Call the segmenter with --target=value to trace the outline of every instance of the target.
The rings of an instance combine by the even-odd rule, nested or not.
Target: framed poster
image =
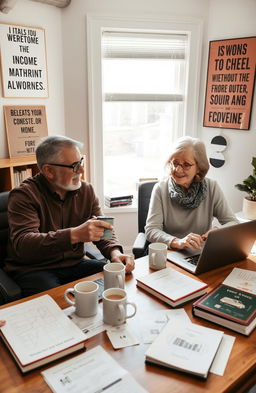
[[[0,23],[0,37],[1,59],[2,88],[4,97],[13,98],[48,98],[48,93],[47,67],[45,41],[45,32],[42,28],[22,26]]]
[[[3,106],[7,137],[10,158],[22,156],[34,155],[36,147],[41,138],[48,135],[45,106],[39,106],[34,105],[30,106]]]
[[[232,129],[248,130],[250,126],[251,111],[255,80],[256,52],[256,37],[241,38],[214,41],[210,41],[209,48],[208,69],[205,102],[203,126],[212,127]]]

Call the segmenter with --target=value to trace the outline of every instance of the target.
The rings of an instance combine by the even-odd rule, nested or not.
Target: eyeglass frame
[[[195,163],[191,164],[187,162],[186,162],[183,164],[180,163],[174,164],[174,162],[169,162],[170,167],[172,167],[176,168],[180,166],[183,170],[187,172],[188,171],[194,166],[197,164]]]
[[[71,169],[73,169],[73,172],[76,173],[77,173],[81,166],[82,168],[83,164],[84,157],[80,157],[82,158],[80,160],[69,165],[65,164],[49,163],[46,164],[49,165],[61,167],[63,167]]]

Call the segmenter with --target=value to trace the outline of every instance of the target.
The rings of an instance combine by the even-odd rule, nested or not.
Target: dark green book
[[[201,298],[193,304],[193,314],[231,329],[245,335],[249,335],[256,325],[256,295],[243,291],[239,289],[221,284],[213,290]]]

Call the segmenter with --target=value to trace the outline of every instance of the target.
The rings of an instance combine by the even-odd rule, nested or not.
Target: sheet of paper
[[[232,271],[226,278],[223,282],[224,285],[235,287],[236,289],[241,290],[247,292],[251,294],[256,294],[256,271],[249,270],[245,269],[235,268]]]
[[[143,341],[145,343],[152,343],[159,334],[162,329],[169,320],[177,319],[186,322],[190,320],[187,314],[183,308],[182,309],[168,310],[165,309],[159,310],[153,313],[143,314],[140,315],[140,325]]]
[[[143,393],[146,391],[129,375],[127,378],[127,371],[118,365],[118,364],[102,347],[98,346],[89,351],[42,372],[42,374],[46,382],[54,393],[97,393],[101,392],[112,393],[128,393],[132,392]]]
[[[118,326],[109,328],[107,331],[107,335],[110,340],[113,347],[113,348],[118,349],[123,348],[129,346],[137,345],[140,343],[138,339],[135,335],[128,327],[126,324]]]
[[[66,315],[83,331],[85,335],[85,339],[87,339],[98,334],[99,333],[104,331],[107,329],[108,325],[104,324],[103,320],[102,311],[102,305],[99,305],[98,309],[98,313],[94,316],[92,317],[84,318],[78,317],[75,313],[75,307],[73,306],[67,308],[63,310]]]
[[[224,334],[220,345],[218,350],[211,367],[209,372],[222,376],[224,375],[225,369],[231,352],[235,339],[235,337]]]
[[[173,300],[180,299],[201,289],[205,287],[206,284],[177,271],[172,268],[168,267],[157,271],[146,276],[137,279],[150,288],[154,288],[155,291],[163,294]]]
[[[250,252],[251,255],[256,255],[256,245],[255,243]]]

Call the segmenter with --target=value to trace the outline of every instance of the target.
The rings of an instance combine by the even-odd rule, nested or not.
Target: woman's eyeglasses
[[[77,173],[81,167],[82,165],[83,167],[83,162],[84,158],[83,157],[79,160],[81,161],[75,162],[69,165],[63,164],[52,163],[48,163],[48,165],[52,165],[55,166],[68,168],[72,169],[74,173]]]
[[[170,166],[175,169],[176,169],[180,166],[184,171],[188,171],[192,168],[191,167],[195,165],[195,163],[192,164],[187,162],[181,163],[179,163],[179,162],[175,160],[170,162]]]

